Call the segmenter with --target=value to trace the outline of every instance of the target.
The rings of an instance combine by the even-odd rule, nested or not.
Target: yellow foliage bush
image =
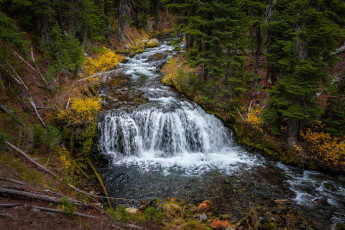
[[[74,98],[72,99],[71,100],[71,105],[69,109],[62,110],[57,116],[58,119],[63,121],[71,125],[87,124],[93,122],[96,117],[98,112],[101,108],[101,104],[98,102],[97,98],[87,98],[83,100],[83,99],[78,98]]]
[[[245,122],[249,124],[253,127],[261,132],[263,131],[261,127],[263,123],[263,121],[260,115],[261,115],[261,110],[259,109],[254,109],[254,108],[250,110],[245,117]]]
[[[60,156],[59,155],[60,160],[63,164],[65,169],[67,169],[72,165],[72,161],[70,156],[70,152],[64,147],[62,147],[58,149],[58,152]]]
[[[301,132],[301,136],[305,142],[305,148],[309,150],[310,152],[314,154],[312,157],[321,159],[325,161],[336,165],[341,164],[339,165],[345,166],[345,144],[344,139],[333,137],[328,133],[323,132],[321,130],[324,126],[320,121],[313,129],[309,128],[306,129],[305,133]]]
[[[168,60],[166,65],[163,67],[162,71],[164,75],[162,79],[162,83],[168,86],[173,86],[177,88],[178,90],[179,85],[176,78],[177,75],[179,70],[184,63],[185,61],[183,58],[179,57],[175,57]],[[191,71],[187,68],[183,68],[184,72],[189,72]]]
[[[87,76],[90,76],[100,72],[108,71],[117,67],[119,63],[125,60],[125,57],[117,54],[111,50],[106,48],[103,48],[104,52],[103,50],[99,55],[94,58],[89,58],[84,61],[83,68],[84,71]]]
[[[149,40],[151,41],[148,41],[147,46],[148,48],[152,48],[160,46],[159,45],[159,43],[155,43],[153,40]]]

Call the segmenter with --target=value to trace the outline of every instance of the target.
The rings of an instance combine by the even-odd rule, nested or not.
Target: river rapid
[[[172,197],[179,198],[191,202],[200,202],[206,199],[211,199],[218,204],[218,213],[240,212],[258,204],[269,204],[278,199],[290,199],[297,210],[303,210],[301,214],[326,224],[337,222],[345,222],[345,180],[344,175],[327,174],[285,165],[272,159],[268,159],[253,151],[249,151],[235,143],[233,131],[223,125],[221,121],[213,115],[208,114],[196,104],[169,87],[164,86],[160,81],[162,77],[160,67],[176,53],[173,46],[169,45],[169,40],[164,40],[159,47],[146,49],[144,53],[137,54],[126,63],[120,64],[120,68],[126,68],[122,81],[102,86],[99,90],[107,109],[99,114],[98,132],[100,136],[98,146],[101,153],[111,157],[111,165],[99,169],[109,194],[113,196],[134,200],[125,202],[129,206],[140,206],[142,200]],[[152,60],[152,55],[163,54],[160,60]],[[140,102],[132,100],[140,97]]]

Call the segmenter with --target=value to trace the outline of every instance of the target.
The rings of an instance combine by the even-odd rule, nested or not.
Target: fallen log
[[[33,98],[29,98],[29,101],[35,113],[44,127],[47,127],[44,121],[41,116],[40,116],[38,112],[35,104],[33,100],[31,99]]]
[[[31,56],[34,64],[38,73],[44,82],[48,82],[47,81],[43,76],[40,71],[36,63],[36,61],[34,57],[33,47],[31,47]]]
[[[7,64],[10,68],[15,74],[17,76],[13,76],[3,65],[0,65],[4,71],[6,71],[18,84],[23,86],[24,87],[26,91],[28,91],[28,87],[26,85],[14,69],[11,65]]]
[[[19,153],[26,158],[26,159],[37,167],[41,170],[57,178],[59,178],[56,174],[52,172],[45,167],[40,164],[34,160],[24,152],[7,141],[4,142],[11,148]],[[104,196],[99,196],[91,193],[85,192],[68,183],[67,186],[68,186],[72,189],[87,196],[95,197],[104,199],[121,200],[128,200],[137,201],[139,200],[127,199],[119,198]],[[60,180],[62,181],[61,178]]]
[[[13,112],[13,111],[10,110],[5,107],[4,105],[0,104],[0,110],[1,110],[6,113],[10,115],[15,121],[24,126],[26,126],[26,125],[17,119]]]
[[[282,199],[278,200],[274,200],[275,203],[278,204],[283,204],[292,203],[290,200],[286,199]]]
[[[63,197],[55,197],[47,195],[40,193],[35,193],[24,191],[13,189],[0,187],[0,196],[9,197],[18,199],[19,198],[32,200],[36,200],[44,202],[56,204],[60,204],[61,202],[61,198]],[[69,198],[68,197],[68,201],[77,206],[82,207],[86,207],[98,210],[100,209],[86,203],[76,201]]]
[[[127,69],[129,68],[127,67],[125,68],[120,68],[104,72],[101,72],[82,79],[78,80],[78,82],[87,80],[91,78],[95,78],[100,77],[108,76],[112,77],[114,74],[118,74]]]
[[[90,158],[87,158],[87,161],[89,165],[92,169],[99,183],[101,188],[102,188],[104,194],[108,197],[108,194],[106,189],[101,178],[96,169],[92,163]],[[108,201],[109,207],[112,208],[112,206],[110,200],[111,199],[107,199]]]
[[[34,187],[34,185],[30,185],[20,181],[14,180],[10,178],[0,177],[0,180],[7,181],[5,182],[10,182],[16,184],[26,187],[35,189],[38,189],[42,191],[57,195],[62,197],[67,195],[65,195],[54,191],[48,190],[50,189],[43,188],[39,186],[35,185]]]
[[[0,204],[0,208],[5,208],[20,207],[24,207],[32,209],[40,210],[41,211],[52,212],[59,213],[63,214],[63,211],[59,209],[48,208],[40,206],[33,206],[25,204],[17,203],[11,203],[9,204]],[[101,219],[101,218],[94,216],[89,215],[77,212],[73,212],[74,215],[84,217],[86,218]]]
[[[344,45],[336,50],[337,51],[333,53],[336,55],[338,55],[344,52],[345,52],[345,43]]]
[[[49,170],[45,167],[40,164],[34,160],[24,152],[18,148],[7,141],[4,142],[12,149],[19,153],[23,156],[30,162],[40,169],[41,170],[55,177],[57,177],[57,175]]]

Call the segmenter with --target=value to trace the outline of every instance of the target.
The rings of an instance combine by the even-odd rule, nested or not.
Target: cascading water
[[[160,47],[145,50],[145,52],[136,56],[120,66],[127,68],[125,74],[129,81],[124,85],[126,93],[139,92],[146,100],[143,104],[129,103],[113,106],[108,96],[117,90],[108,85],[100,89],[99,93],[104,96],[104,102],[112,108],[100,115],[98,127],[100,135],[99,148],[102,153],[113,156],[112,166],[100,170],[110,194],[120,197],[134,199],[163,198],[167,196],[198,200],[228,195],[216,192],[222,187],[217,183],[230,175],[235,178],[235,182],[241,184],[243,180],[246,189],[250,184],[255,188],[253,192],[257,199],[266,199],[267,195],[277,198],[288,198],[296,202],[296,205],[314,206],[316,210],[321,208],[320,216],[324,216],[327,220],[336,220],[345,221],[345,180],[340,176],[330,176],[325,174],[308,171],[267,160],[257,155],[248,152],[234,143],[231,130],[225,127],[222,122],[213,115],[208,114],[197,105],[160,83],[159,66],[174,55],[173,47],[164,42]],[[158,53],[165,55],[165,59],[153,61],[149,58]]]
[[[111,154],[114,158],[114,164],[141,164],[146,170],[151,165],[167,167],[176,166],[182,166],[188,171],[192,170],[194,174],[217,167],[229,170],[228,166],[234,165],[233,169],[241,165],[252,165],[256,159],[232,144],[231,131],[224,126],[221,121],[213,115],[208,114],[194,103],[179,95],[169,88],[162,85],[159,81],[160,74],[156,72],[159,62],[149,62],[148,60],[153,54],[172,50],[171,46],[164,44],[159,48],[155,48],[137,56],[121,66],[128,68],[125,74],[130,77],[134,88],[139,88],[149,100],[145,103],[140,105],[123,107],[109,111],[102,116],[98,125],[100,132],[99,149],[106,154]],[[174,53],[170,52],[166,59]]]

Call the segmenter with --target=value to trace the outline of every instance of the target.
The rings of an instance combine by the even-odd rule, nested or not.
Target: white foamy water
[[[123,111],[110,111],[104,116],[103,121],[99,123],[99,129],[101,130],[100,147],[103,152],[112,154],[115,160],[114,164],[135,164],[140,165],[146,170],[148,165],[153,166],[157,165],[168,168],[171,167],[184,167],[188,171],[201,172],[206,169],[213,169],[218,168],[226,170],[239,168],[238,166],[254,164],[255,159],[247,154],[238,147],[233,144],[230,130],[229,130],[213,115],[208,114],[197,106],[186,101],[179,102],[178,106],[174,105],[174,109],[165,104],[171,99],[162,98],[161,103],[165,105],[163,108],[152,108],[136,110],[130,113]]]

